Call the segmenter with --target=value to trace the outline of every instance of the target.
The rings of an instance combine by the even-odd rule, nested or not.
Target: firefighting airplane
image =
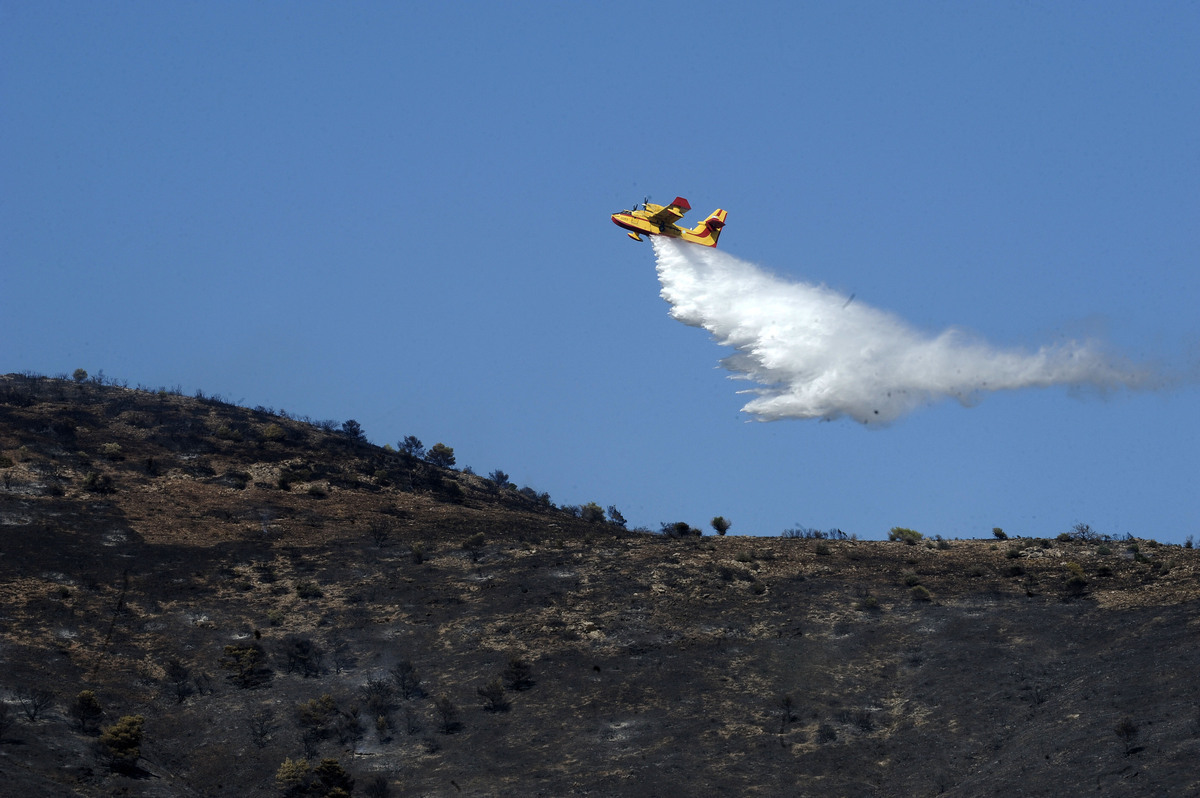
[[[640,234],[669,236],[705,246],[715,247],[727,215],[725,210],[718,209],[692,230],[675,225],[691,207],[685,198],[677,197],[669,206],[662,206],[645,201],[638,207],[612,214],[612,222],[629,231],[628,236],[636,241],[642,241]]]

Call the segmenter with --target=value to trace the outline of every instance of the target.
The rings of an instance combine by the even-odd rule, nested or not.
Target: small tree
[[[455,464],[455,457],[453,448],[439,442],[430,449],[426,455],[426,461],[435,466],[443,468],[452,468]]]
[[[434,708],[440,719],[440,729],[443,734],[452,734],[459,730],[461,726],[457,719],[458,714],[457,709],[451,700],[447,695],[443,694],[434,701]]]
[[[80,384],[84,382],[88,379],[88,372],[82,368],[78,368],[73,371],[72,377],[75,382]]]
[[[116,770],[132,770],[140,756],[140,746],[143,739],[143,728],[145,720],[142,715],[123,716],[114,724],[101,731],[100,742],[108,756],[111,767]]]
[[[194,691],[191,680],[191,674],[189,669],[177,659],[173,658],[166,663],[165,670],[167,679],[170,685],[170,691],[175,696],[177,703],[183,703]]]
[[[488,479],[492,482],[497,490],[501,490],[511,486],[509,475],[499,469],[495,469],[488,475]]]
[[[399,691],[402,698],[407,701],[422,696],[423,692],[420,686],[421,678],[411,661],[403,660],[393,667],[389,672]]]
[[[366,442],[366,437],[358,421],[351,419],[344,422],[341,426],[341,432],[352,441],[357,442]]]
[[[38,688],[26,687],[17,688],[16,696],[24,714],[31,723],[36,722],[43,712],[51,706],[55,697],[51,691]]]
[[[784,694],[779,700],[778,705],[781,711],[781,718],[780,735],[784,732],[788,724],[796,720],[794,698],[789,694]]]
[[[265,748],[271,737],[278,728],[275,712],[265,706],[254,712],[248,720],[248,727],[253,743],[259,748]]]
[[[710,523],[719,536],[725,536],[732,523],[722,516],[717,516],[712,519]]]
[[[265,652],[260,644],[254,642],[247,644],[232,644],[224,646],[224,655],[220,661],[221,667],[229,672],[229,678],[241,688],[250,688],[263,684],[271,678],[271,670],[265,666],[266,658]]]
[[[83,690],[76,696],[69,708],[69,712],[81,732],[89,733],[98,729],[99,723],[103,716],[103,709],[94,692],[90,690]]]
[[[410,435],[401,440],[398,445],[401,452],[415,458],[420,459],[425,456],[425,448],[422,442],[416,437]]]
[[[615,505],[610,505],[607,510],[609,521],[610,523],[623,529],[627,526],[627,521]]]
[[[11,708],[7,703],[0,701],[0,743],[2,743],[8,731],[16,722],[16,717]]]

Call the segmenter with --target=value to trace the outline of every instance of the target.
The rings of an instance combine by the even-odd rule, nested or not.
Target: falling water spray
[[[915,329],[898,317],[822,286],[785,280],[719,250],[657,237],[653,238],[663,298],[671,304],[671,316],[686,324],[708,330],[718,343],[735,351],[720,362],[735,377],[755,384],[744,392],[756,395],[742,408],[758,420],[851,418],[866,424],[885,425],[921,406],[949,397],[970,406],[989,392],[1058,385],[1101,389],[1146,388],[1156,381],[1153,371],[1112,355],[1094,341],[1069,342],[1032,351],[996,348],[954,327],[934,336]]]

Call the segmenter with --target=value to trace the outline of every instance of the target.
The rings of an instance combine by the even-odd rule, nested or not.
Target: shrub
[[[615,505],[610,505],[607,510],[609,522],[619,527],[624,528],[626,527],[627,521]]]
[[[512,657],[509,662],[503,674],[504,681],[508,689],[514,691],[521,691],[526,690],[533,686],[535,682],[532,678],[532,669],[528,662],[518,657]]]
[[[691,536],[699,537],[703,535],[700,530],[692,527],[685,522],[681,522],[669,523],[665,522],[661,523],[661,531],[664,536],[675,538],[679,538]]]
[[[921,578],[913,571],[908,571],[903,574],[903,581],[906,586],[911,587],[921,584]]]
[[[271,442],[279,442],[286,439],[286,431],[282,426],[276,423],[270,423],[264,427],[261,433],[263,440]]]
[[[584,521],[594,523],[602,523],[605,519],[605,513],[602,507],[593,502],[589,502],[581,507],[581,516]]]
[[[510,708],[511,704],[506,697],[504,686],[500,679],[496,678],[484,686],[477,689],[477,694],[484,700],[484,710],[491,712],[505,712]]]
[[[494,485],[497,490],[504,489],[512,486],[509,475],[498,468],[488,474],[488,478]]]
[[[395,708],[396,689],[390,681],[383,679],[371,679],[359,688],[359,697],[368,710],[375,716],[388,716]]]
[[[440,720],[439,728],[443,734],[452,734],[461,729],[461,724],[457,719],[458,714],[457,709],[451,700],[447,695],[443,694],[435,700],[434,705],[435,710]]]
[[[285,660],[285,668],[288,673],[298,673],[306,677],[318,677],[324,672],[324,654],[320,647],[308,638],[295,635],[288,635],[282,640],[280,652]]]
[[[251,688],[264,683],[271,678],[271,670],[265,666],[266,656],[262,646],[256,642],[247,644],[229,644],[224,647],[224,655],[220,661],[221,667],[229,672],[229,678],[241,688]]]
[[[106,494],[111,493],[115,490],[113,481],[110,475],[91,470],[85,477],[82,484],[84,490],[100,494]]]
[[[106,459],[113,461],[123,460],[122,447],[117,443],[104,443],[99,448],[100,455]]]
[[[710,524],[719,536],[725,536],[732,523],[722,516],[716,516],[711,520]]]
[[[1114,731],[1123,744],[1125,756],[1128,756],[1134,752],[1134,747],[1139,731],[1138,726],[1133,722],[1131,718],[1125,717],[1114,727]]]
[[[1001,527],[994,527],[992,531],[994,537],[998,540],[1007,540],[1008,536]]]
[[[140,746],[143,739],[143,728],[145,720],[142,715],[123,716],[112,726],[103,729],[100,738],[100,742],[109,758],[112,768],[118,770],[132,770],[140,756]]]
[[[879,611],[881,608],[879,601],[875,596],[866,596],[858,602],[857,607],[860,611],[871,612]]]
[[[88,372],[82,368],[76,368],[72,374],[73,380],[77,383],[82,383],[88,379]]]
[[[285,796],[299,796],[306,790],[310,770],[307,760],[303,759],[295,760],[287,757],[277,770],[275,777],[275,784]]]
[[[832,551],[828,543],[821,541],[815,546],[814,550],[815,554],[822,556],[828,556],[832,554]]]
[[[928,589],[921,585],[917,585],[911,588],[910,595],[914,601],[923,602],[928,602],[932,600],[932,595]]]
[[[295,591],[298,596],[303,599],[310,600],[322,598],[324,595],[322,588],[315,582],[310,580],[303,580],[295,584]]]
[[[462,544],[463,549],[469,551],[473,562],[478,562],[480,552],[484,546],[486,539],[484,533],[480,532],[472,535],[465,539]]]
[[[1005,556],[1009,559],[1016,559],[1021,557],[1022,553],[1022,549],[1014,547],[1007,550]]]
[[[893,527],[889,532],[888,537],[889,541],[901,541],[908,545],[914,545],[922,539],[923,535],[919,531],[901,527]]]
[[[337,715],[338,711],[334,700],[330,694],[326,693],[319,697],[296,705],[296,719],[301,728],[306,734],[320,738],[325,736],[328,732],[328,727]]]

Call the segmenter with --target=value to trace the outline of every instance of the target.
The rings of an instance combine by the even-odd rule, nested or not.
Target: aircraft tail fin
[[[717,209],[695,228],[691,232],[695,235],[702,237],[710,237],[714,246],[719,238],[720,233],[726,222],[727,212],[722,209]]]

